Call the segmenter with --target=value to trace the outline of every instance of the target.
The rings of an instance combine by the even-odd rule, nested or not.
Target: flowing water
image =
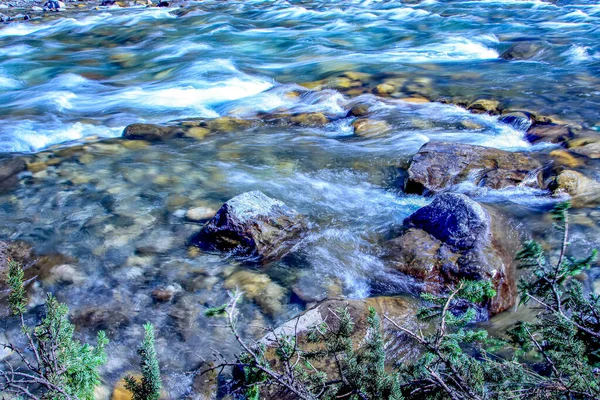
[[[32,305],[43,303],[42,293],[51,290],[68,304],[84,338],[101,328],[107,330],[112,341],[104,374],[107,387],[136,366],[134,350],[145,321],[157,325],[159,354],[168,395],[177,399],[187,394],[192,379],[187,373],[209,358],[213,349],[234,346],[225,328],[214,327],[201,313],[227,299],[226,290],[238,285],[249,292],[257,287],[268,293],[243,304],[243,318],[252,323],[245,335],[261,335],[252,324],[275,325],[302,310],[307,302],[335,295],[359,298],[379,294],[415,294],[412,280],[389,271],[380,247],[411,213],[431,200],[402,193],[397,178],[413,154],[429,140],[471,143],[511,150],[549,152],[554,145],[531,145],[524,139],[524,130],[501,123],[496,116],[470,113],[456,106],[437,102],[417,104],[400,100],[412,96],[473,100],[481,98],[499,99],[505,109],[522,109],[577,123],[589,130],[600,130],[600,6],[594,1],[329,1],[205,1],[172,8],[107,8],[0,26],[0,151],[7,153],[36,153],[39,161],[60,157],[62,162],[35,174],[25,174],[17,188],[0,196],[0,238],[31,241],[41,253],[59,252],[73,259],[63,273],[35,283]],[[222,255],[197,254],[186,247],[189,237],[202,226],[184,219],[186,209],[201,206],[217,209],[224,201],[240,193],[257,189],[284,202],[309,218],[311,232],[291,255],[249,277],[238,275],[252,266]],[[160,123],[192,117],[246,116],[281,109],[297,112],[323,112],[334,121],[322,127],[259,126],[211,136],[203,140],[177,139],[149,146],[114,140],[129,123]],[[486,190],[465,186],[460,189],[507,212],[521,236],[546,236],[548,224],[542,215],[556,200],[547,192],[526,188]],[[357,102],[370,104],[376,115],[392,128],[386,134],[365,139],[354,136],[347,112]],[[598,211],[584,208],[575,212],[575,237],[584,249],[598,245]],[[505,61],[498,56],[517,42],[536,42],[537,53],[526,61]],[[351,91],[357,76],[363,88],[372,88],[385,81],[394,82],[402,89],[383,100],[368,89]],[[152,290],[167,287],[176,295],[170,302],[155,302]],[[585,167],[589,175],[598,177],[597,165],[591,161]],[[5,320],[1,325],[14,334],[17,329]]]

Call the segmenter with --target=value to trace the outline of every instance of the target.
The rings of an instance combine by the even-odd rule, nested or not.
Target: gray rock
[[[407,193],[426,194],[441,192],[448,189],[452,186],[467,181],[472,181],[475,185],[497,189],[519,185],[524,182],[529,186],[544,188],[542,165],[541,162],[524,153],[506,151],[487,147],[465,144],[441,142],[429,142],[423,146],[412,159],[408,171],[408,176],[404,186]]]
[[[461,194],[446,193],[437,196],[431,204],[421,208],[411,215],[404,221],[405,225],[423,230],[444,243],[461,250],[465,250],[473,248],[489,234],[490,220],[489,216],[480,204]]]
[[[227,201],[219,210],[215,216],[191,240],[192,244],[209,251],[225,251],[230,252],[237,256],[254,258],[264,261],[272,261],[283,257],[297,242],[306,226],[304,218],[280,201],[270,198],[258,190],[241,194]]]

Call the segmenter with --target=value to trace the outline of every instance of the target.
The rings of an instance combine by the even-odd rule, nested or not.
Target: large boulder
[[[454,185],[467,181],[471,181],[476,185],[496,189],[515,186],[525,183],[530,186],[543,188],[543,171],[541,162],[524,153],[506,151],[488,147],[456,143],[438,142],[429,142],[421,147],[417,154],[411,160],[405,185],[406,193],[427,194],[436,193],[447,189]]]
[[[432,203],[416,211],[404,221],[406,230],[402,235],[388,243],[390,261],[393,267],[424,282],[424,290],[435,292],[457,283],[462,279],[475,280],[491,280],[498,294],[488,304],[488,310],[493,314],[506,310],[515,304],[517,292],[514,274],[513,249],[517,247],[512,241],[513,237],[507,225],[500,216],[462,194],[445,193],[437,196]]]
[[[277,260],[287,254],[298,241],[306,227],[304,218],[295,211],[280,201],[269,197],[258,190],[241,194],[229,200],[221,207],[217,213],[191,240],[192,244],[209,251],[223,251],[230,252],[237,256],[252,258],[265,262]]]
[[[25,171],[27,167],[25,161],[19,157],[0,160],[0,192],[8,190],[18,183],[18,173]]]

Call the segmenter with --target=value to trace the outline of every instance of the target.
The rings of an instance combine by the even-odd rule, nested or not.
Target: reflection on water
[[[169,396],[177,399],[187,391],[192,378],[186,374],[211,355],[211,348],[234,348],[226,329],[212,326],[202,311],[225,301],[227,289],[239,287],[249,293],[242,310],[247,336],[261,335],[257,325],[278,324],[324,296],[363,297],[376,294],[415,294],[415,283],[388,270],[381,245],[401,226],[403,219],[430,200],[403,194],[398,185],[400,170],[426,141],[437,140],[484,145],[510,150],[550,152],[554,145],[529,145],[522,129],[499,122],[498,117],[471,113],[452,105],[436,103],[417,104],[394,98],[413,96],[460,99],[494,98],[506,108],[527,109],[575,121],[589,128],[597,127],[600,7],[593,2],[493,1],[429,1],[408,5],[396,1],[304,2],[204,2],[179,9],[111,9],[82,13],[68,18],[4,25],[0,31],[0,152],[35,152],[46,168],[24,177],[17,190],[0,195],[0,238],[29,240],[42,252],[60,252],[73,258],[68,266],[41,280],[33,290],[32,305],[39,304],[49,289],[67,302],[83,337],[105,327],[112,340],[109,363],[103,372],[108,386],[133,367],[135,346],[141,335],[141,324],[149,320],[157,325],[159,355]],[[308,216],[311,232],[291,255],[263,270],[226,256],[200,253],[187,247],[189,237],[202,226],[185,218],[186,210],[199,207],[216,210],[227,199],[249,190],[260,190]],[[97,139],[119,136],[126,125],[137,122],[164,122],[189,117],[256,116],[263,111],[323,112],[332,122],[318,127],[260,125],[195,140],[179,139],[157,144]],[[455,188],[502,209],[525,235],[545,236],[549,225],[542,215],[555,201],[544,191],[523,187],[500,190],[478,189],[467,183]],[[597,245],[599,212],[579,209],[573,217],[575,234],[585,248]],[[361,137],[354,135],[349,110],[358,103],[370,106],[371,118],[387,128],[383,134]],[[515,42],[537,42],[536,52],[526,61],[505,61],[499,56]],[[403,92],[385,100],[371,93],[383,81],[394,82]],[[83,139],[85,144],[47,152],[51,145]],[[324,78],[334,78],[325,90],[313,91],[299,85],[315,88]],[[3,321],[1,326],[14,336],[16,328]],[[168,301],[157,300],[157,293],[171,293]]]

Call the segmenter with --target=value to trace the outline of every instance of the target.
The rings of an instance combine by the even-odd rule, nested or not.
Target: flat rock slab
[[[511,152],[483,146],[442,142],[429,142],[423,146],[411,160],[405,185],[406,193],[425,194],[434,194],[448,189],[454,185],[465,182],[470,181],[477,186],[498,189],[526,184],[535,187],[544,188],[542,163],[525,153]]]
[[[231,199],[224,204],[213,218],[191,240],[192,244],[209,251],[225,251],[241,257],[255,258],[264,262],[277,260],[287,254],[298,241],[306,227],[305,219],[295,211],[280,201],[269,197],[258,190],[241,194]]]

